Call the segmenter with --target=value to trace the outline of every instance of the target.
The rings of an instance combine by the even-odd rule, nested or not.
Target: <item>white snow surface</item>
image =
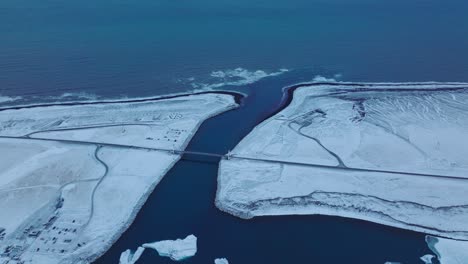
[[[468,84],[456,83],[393,83],[363,84],[337,83],[333,85],[315,85],[300,87],[294,91],[294,96],[289,106],[260,124],[234,148],[231,159],[221,161],[219,171],[216,204],[222,210],[243,218],[265,215],[310,214],[334,215],[360,219],[397,227],[458,239],[468,239],[468,106]]]
[[[190,235],[185,238],[186,239],[166,240],[150,243],[146,243],[141,246],[147,248],[151,248],[156,250],[160,256],[168,257],[175,261],[180,261],[191,257],[195,255],[197,251],[197,239],[195,235]]]
[[[225,258],[218,258],[214,260],[214,263],[217,264],[229,264],[228,260]]]
[[[166,173],[181,157],[170,150],[183,150],[202,122],[208,118],[236,107],[233,95],[210,93],[141,102],[129,102],[24,108],[0,111],[0,191],[0,253],[8,247],[15,249],[0,257],[0,263],[7,261],[46,264],[90,263],[104,253],[130,225],[148,196]]]
[[[136,251],[137,252],[133,252],[129,249],[123,252],[122,253],[120,257],[119,264],[132,264],[136,263],[143,253],[145,249],[146,248],[140,247],[138,247]]]

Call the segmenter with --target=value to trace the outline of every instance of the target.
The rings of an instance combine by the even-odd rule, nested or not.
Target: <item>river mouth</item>
[[[220,211],[214,205],[217,184],[218,160],[184,156],[169,172],[154,190],[130,227],[104,256],[98,259],[95,263],[117,263],[121,252],[127,249],[135,249],[141,244],[158,240],[182,238],[192,233],[198,237],[198,253],[184,263],[213,263],[214,258],[225,257],[232,263],[384,263],[388,261],[396,261],[406,263],[420,263],[419,257],[430,252],[425,243],[424,234],[393,228],[358,220],[324,216],[286,216],[260,217],[248,220],[240,219]],[[283,88],[291,85],[296,76],[292,75],[270,78],[237,90],[247,94],[240,108],[219,115],[204,122],[188,145],[187,150],[224,154],[234,147],[256,125],[284,105],[288,98],[283,96]],[[147,250],[137,263],[166,263],[170,260],[158,256],[156,252]]]

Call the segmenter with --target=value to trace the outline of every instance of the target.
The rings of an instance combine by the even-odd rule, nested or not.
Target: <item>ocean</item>
[[[204,90],[234,90],[248,94],[243,107],[211,119],[204,123],[187,148],[191,150],[224,153],[231,149],[258,123],[278,108],[284,87],[316,78],[325,78],[343,81],[468,81],[468,2],[460,0],[439,1],[435,0],[325,0],[255,1],[239,0],[179,1],[143,0],[139,1],[107,0],[60,1],[0,0],[0,106],[49,102],[144,97]],[[296,216],[264,217],[242,220],[221,212],[214,207],[217,167],[216,162],[182,160],[168,173],[149,198],[131,227],[97,263],[117,263],[121,252],[127,248],[134,249],[142,243],[166,239],[181,238],[193,233],[199,238],[199,252],[185,263],[212,263],[215,257],[226,257],[233,263],[383,263],[389,261],[420,263],[419,257],[430,252],[424,241],[424,234],[397,229],[362,221],[327,216]],[[166,263],[170,261],[147,249],[139,263]]]
[[[440,1],[436,0],[292,0],[288,1],[270,0],[205,0],[201,1],[145,0],[136,1],[118,0],[93,0],[71,1],[49,0],[40,1],[26,0],[1,0],[0,5],[0,97],[23,97],[24,103],[41,100],[72,100],[99,97],[125,97],[148,96],[189,91],[207,84],[223,83],[224,79],[214,78],[210,75],[217,71],[227,71],[241,68],[248,72],[262,71],[270,73],[283,69],[308,70],[312,79],[315,74],[336,75],[347,81],[468,81],[468,21],[466,17],[468,2],[461,0]]]

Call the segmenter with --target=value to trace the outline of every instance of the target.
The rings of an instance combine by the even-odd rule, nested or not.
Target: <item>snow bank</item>
[[[175,261],[180,261],[191,257],[195,255],[197,251],[197,239],[194,235],[190,235],[183,239],[171,240],[167,240],[151,243],[146,243],[141,246],[147,248],[151,248],[156,250],[160,256],[168,257]]]

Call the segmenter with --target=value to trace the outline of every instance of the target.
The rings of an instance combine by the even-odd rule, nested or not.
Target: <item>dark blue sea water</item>
[[[260,121],[276,109],[281,100],[283,87],[310,79],[318,75],[350,81],[468,81],[468,2],[464,0],[291,0],[287,1],[225,0],[192,1],[182,0],[92,0],[72,1],[50,0],[0,0],[0,105],[30,103],[48,101],[150,96],[182,92],[209,87],[238,90],[248,94],[243,107],[211,119],[202,126],[188,148],[192,150],[224,153],[231,149]],[[233,263],[383,263],[388,260],[420,264],[419,257],[429,252],[424,241],[424,235],[365,222],[334,217],[312,216],[263,217],[250,220],[241,220],[221,212],[214,207],[217,163],[186,161],[178,163],[156,188],[130,228],[97,263],[117,263],[121,252],[145,242],[182,237],[192,233],[199,237],[199,252],[186,263],[213,263],[214,257],[226,257]],[[166,263],[171,262],[147,250],[139,263]],[[287,73],[253,82],[260,75],[277,72],[281,69],[291,69]],[[222,87],[220,83],[243,84]]]
[[[233,69],[240,67],[250,70],[276,71],[281,68],[302,69],[341,75],[343,80],[376,81],[468,81],[468,20],[466,15],[468,4],[466,0],[274,0],[201,0],[197,1],[179,0],[86,0],[74,1],[52,0],[0,0],[0,96],[39,96],[33,100],[47,100],[46,96],[59,96],[65,93],[90,93],[105,97],[128,96],[146,96],[192,90],[191,82],[207,82],[212,71]]]

